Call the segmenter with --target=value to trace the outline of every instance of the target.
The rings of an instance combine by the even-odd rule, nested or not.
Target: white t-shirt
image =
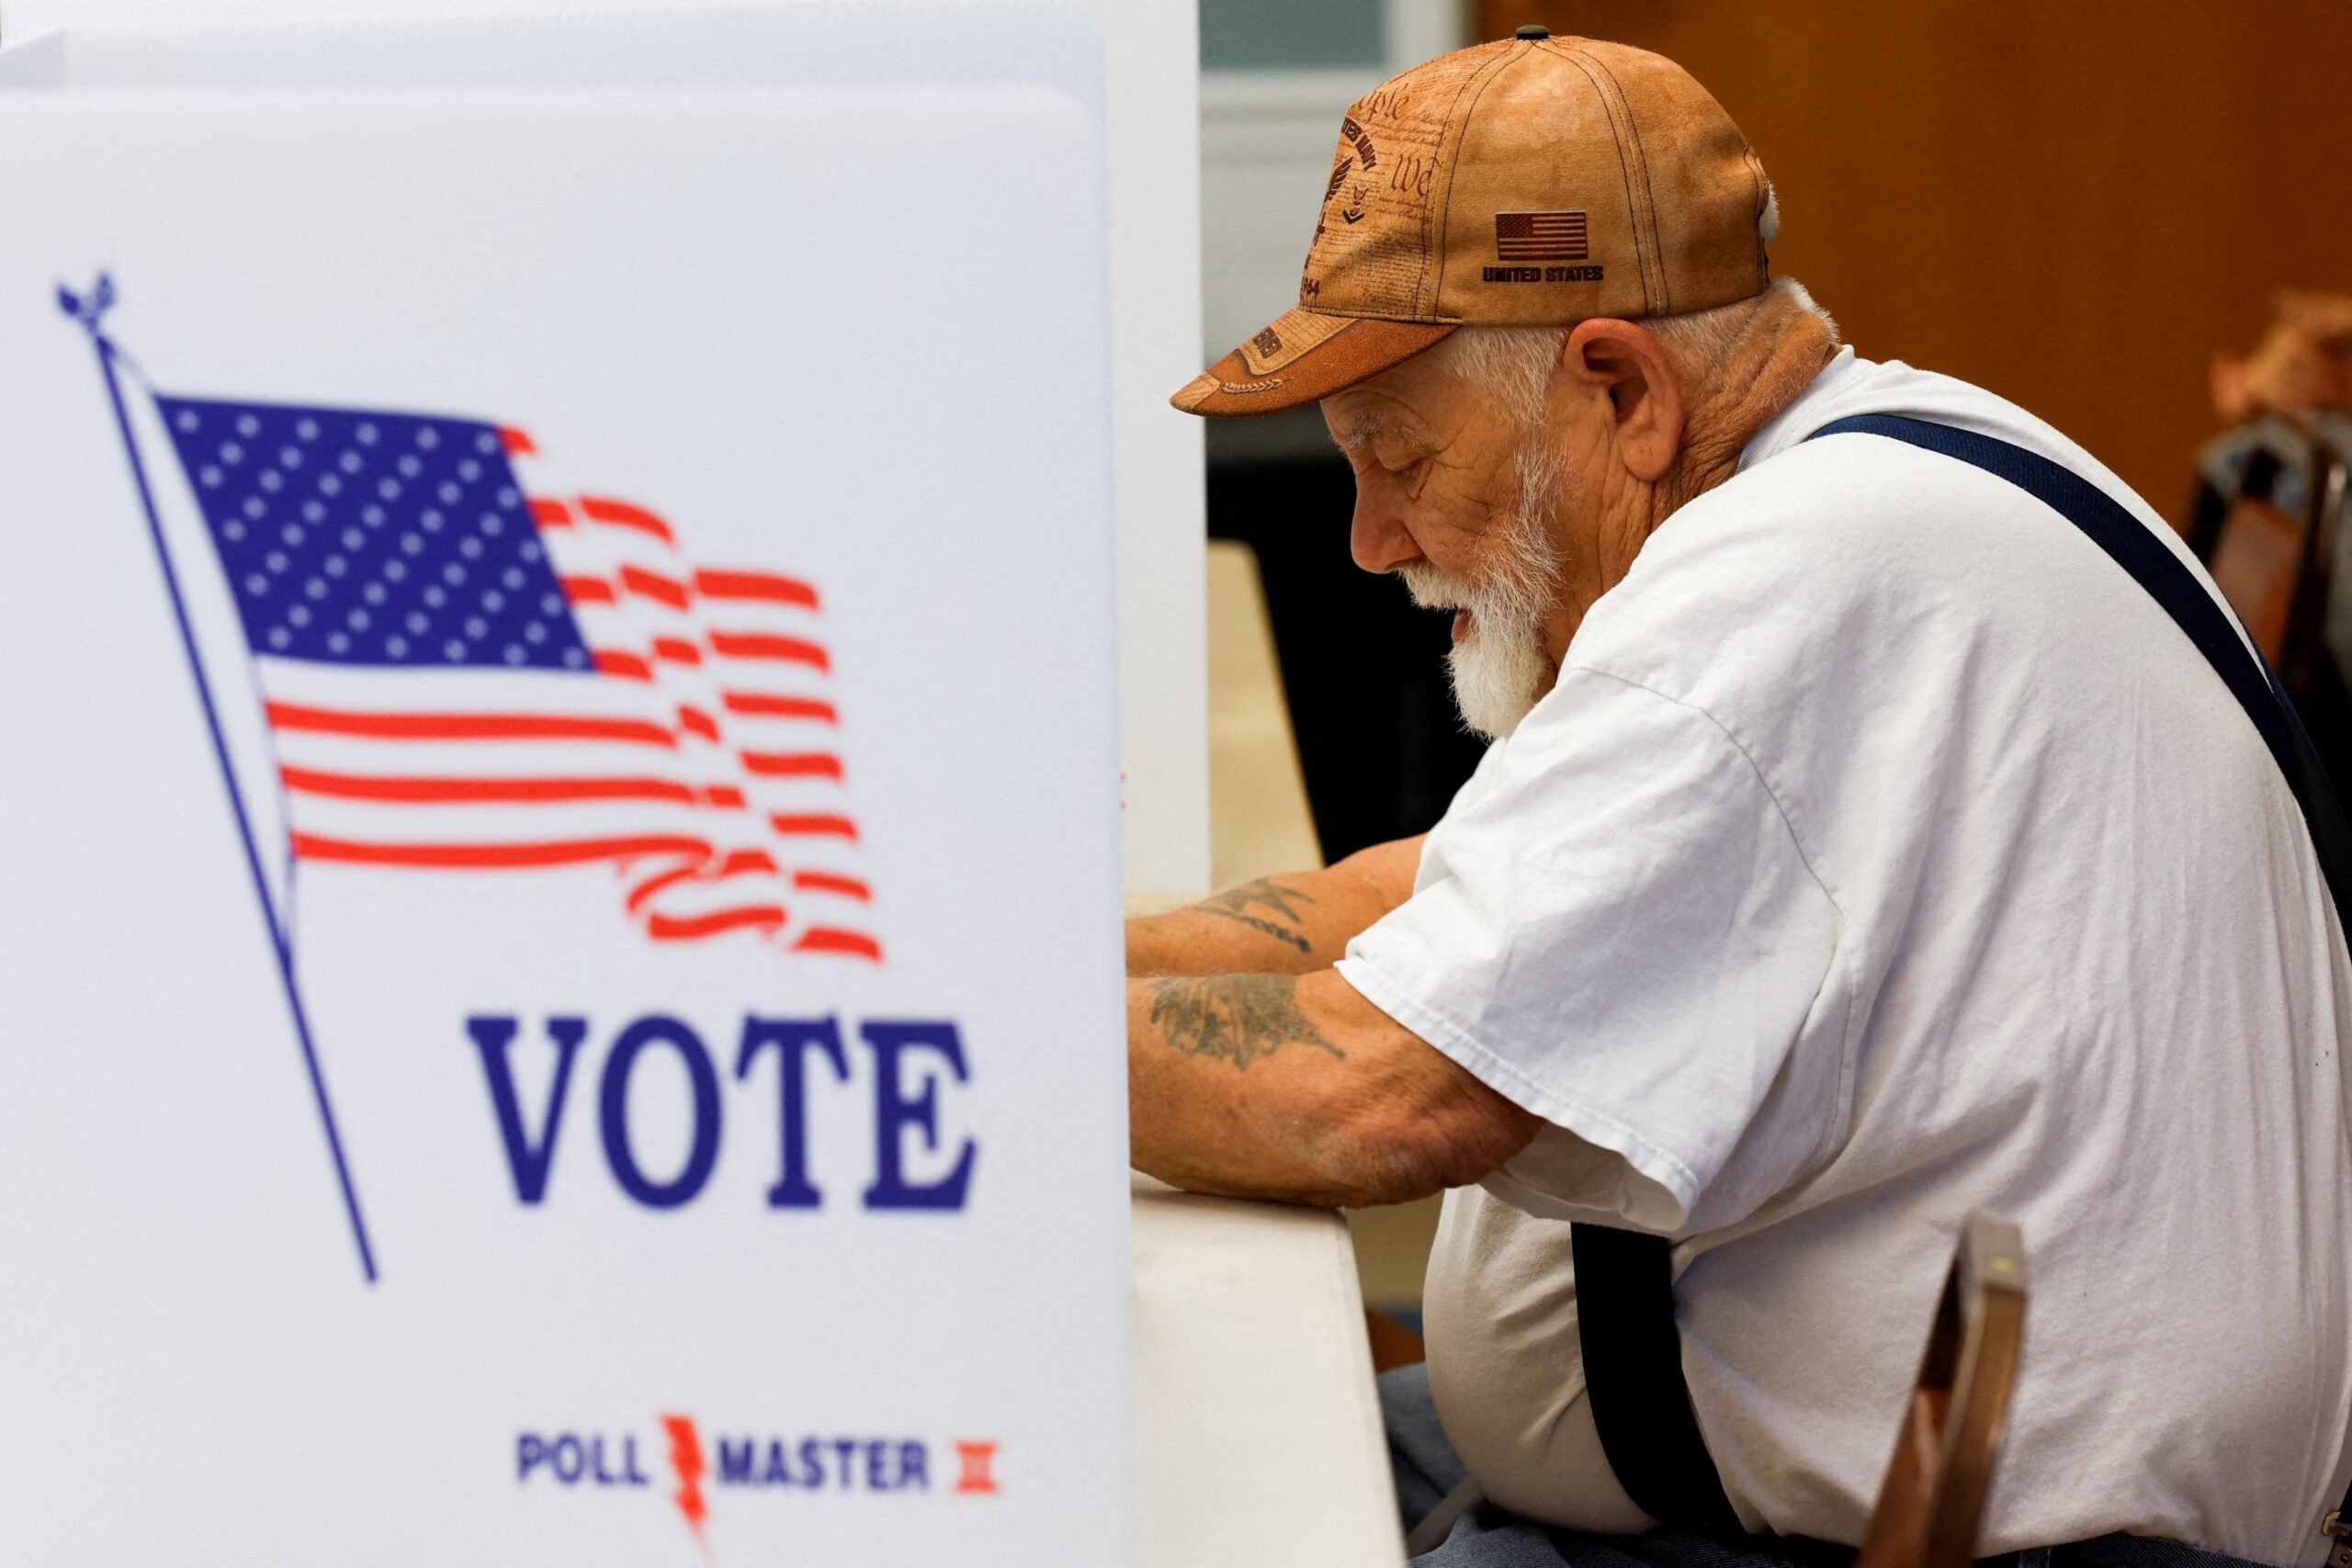
[[[2345,1048],[2352,987],[2307,831],[2269,754],[2219,679],[2156,604],[2065,520],[2003,479],[1881,436],[1803,437],[1860,412],[1935,418],[2027,446],[2098,483],[2183,557],[2173,532],[2113,475],[2047,425],[1975,387],[1845,352],[1748,447],[1737,476],[1674,513],[1580,626],[1555,688],[1486,759],[1427,842],[1413,897],[1351,943],[1340,970],[1370,1000],[1547,1125],[1503,1170],[1448,1198],[1426,1298],[1431,1379],[1447,1431],[1492,1498],[1530,1517],[1600,1529],[1639,1521],[1601,1461],[1585,1406],[1566,1218],[1605,1219],[1676,1236],[1683,1359],[1699,1419],[1733,1504],[1749,1528],[1858,1542],[1885,1465],[1962,1216],[1979,1208],[2021,1225],[2031,1281],[2024,1359],[1981,1550],[1988,1553],[2132,1529],[2285,1564],[2324,1556],[2317,1523],[2352,1463],[2352,1152]]]

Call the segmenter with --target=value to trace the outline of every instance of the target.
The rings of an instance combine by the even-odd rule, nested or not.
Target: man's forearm
[[[1246,884],[1187,908],[1127,922],[1127,972],[1132,976],[1253,974],[1303,974],[1330,965],[1343,953],[1348,942],[1408,897],[1422,840],[1419,837],[1372,847],[1325,870],[1285,874]]]
[[[1332,1205],[1396,1202],[1477,1179],[1517,1151],[1533,1134],[1537,1122],[1365,1000],[1334,971],[1301,976],[1263,974],[1131,979],[1129,986],[1129,1066],[1132,1160],[1140,1169],[1193,1190]]]

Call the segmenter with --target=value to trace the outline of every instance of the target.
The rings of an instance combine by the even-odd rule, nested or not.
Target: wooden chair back
[[[2020,1359],[2026,1302],[2026,1279],[2021,1237],[2015,1224],[1973,1213],[1967,1220],[1940,1298],[1914,1393],[1900,1427],[1856,1568],[1967,1568],[1976,1559],[1980,1519]]]
[[[2306,502],[2300,516],[2290,514],[2266,498],[2242,496],[2233,503],[2223,521],[2210,565],[2211,573],[2271,666],[2293,687],[2301,684],[2297,676],[2311,660],[2324,657],[2323,634],[2335,536],[2345,489],[2345,470],[2330,444],[2307,430],[2299,431],[2308,446]]]

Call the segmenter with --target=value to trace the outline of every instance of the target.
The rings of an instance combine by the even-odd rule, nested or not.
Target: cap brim
[[[1385,371],[1429,347],[1454,330],[1452,324],[1333,316],[1301,308],[1288,311],[1174,394],[1170,402],[1179,410],[1206,417],[1245,417],[1272,413],[1311,403]]]

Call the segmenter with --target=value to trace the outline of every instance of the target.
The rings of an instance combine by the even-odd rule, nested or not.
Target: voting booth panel
[[[0,96],[0,704],[17,739],[4,811],[13,892],[0,910],[16,1043],[0,1055],[1,1294],[0,1509],[28,1562],[1035,1562],[1120,1555],[1125,1213],[1114,673],[1100,119],[1067,93],[978,85],[921,91]]]
[[[480,0],[435,15],[412,4],[334,6],[306,2],[247,9],[232,4],[169,4],[153,7],[70,6],[61,17],[15,4],[0,14],[6,56],[48,57],[47,85],[80,90],[497,90],[501,89],[917,87],[1036,85],[1060,90],[1095,116],[1104,109],[1102,36],[1075,6],[1031,0],[800,0],[800,4],[705,4],[517,10]]]
[[[1114,294],[1112,406],[1125,877],[1132,888],[1197,894],[1209,886],[1202,435],[1197,421],[1170,417],[1165,395],[1198,370],[1200,294],[1197,20],[1189,0],[1136,5],[1106,0],[798,0],[781,5],[681,0],[0,0],[0,86],[464,89],[661,85],[696,87],[1037,83],[1068,91],[1102,114],[1112,187],[1109,265]]]

